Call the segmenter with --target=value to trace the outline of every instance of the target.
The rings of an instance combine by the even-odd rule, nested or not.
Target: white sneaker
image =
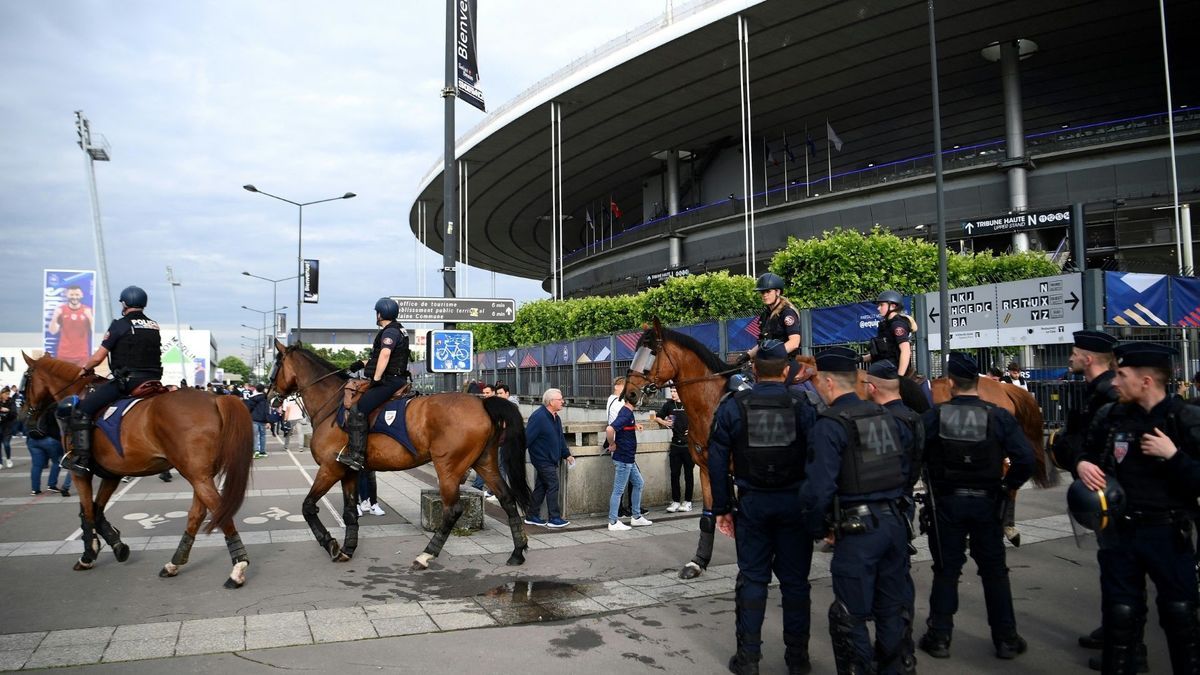
[[[364,515],[370,511],[370,505],[369,500],[364,500],[357,505],[357,511],[359,516]]]
[[[631,529],[630,526],[625,524],[619,520],[608,523],[608,531],[626,531]]]
[[[5,465],[7,468],[11,468],[14,466],[13,461],[9,458],[5,460]]]
[[[653,524],[653,521],[648,520],[644,515],[639,515],[639,516],[630,520],[630,525],[635,526],[648,526]]]
[[[666,509],[667,512],[673,513],[680,510],[681,505],[679,502],[673,501]]]
[[[490,493],[485,497],[485,501],[495,504],[499,503],[498,497],[495,495]]]
[[[380,516],[386,515],[386,513],[377,503],[370,506],[368,511],[371,515]]]
[[[692,502],[690,501],[683,502],[678,510],[680,512],[690,512],[692,509]]]

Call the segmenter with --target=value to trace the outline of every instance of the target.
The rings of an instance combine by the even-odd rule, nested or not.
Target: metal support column
[[[1077,202],[1072,205],[1072,228],[1071,232],[1072,254],[1077,270],[1081,272],[1085,271],[1087,267],[1086,260],[1086,228],[1084,208],[1083,203]]]

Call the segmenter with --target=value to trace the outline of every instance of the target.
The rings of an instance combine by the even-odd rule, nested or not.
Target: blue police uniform
[[[1158,612],[1165,636],[1174,673],[1200,673],[1200,622],[1196,613],[1200,605],[1192,531],[1200,488],[1200,411],[1176,397],[1168,396],[1149,410],[1136,403],[1113,403],[1100,409],[1088,430],[1082,459],[1097,465],[1119,482],[1125,493],[1125,513],[1099,535],[1104,640],[1102,662],[1103,673],[1137,673],[1136,649],[1146,611],[1145,579],[1147,575],[1155,582]],[[1173,350],[1153,343],[1119,345],[1114,351],[1120,368],[1150,367],[1170,370]],[[1172,440],[1178,450],[1168,461],[1142,453],[1142,436],[1158,428]]]
[[[1012,658],[1025,650],[1025,643],[1017,633],[1003,539],[1001,511],[1006,491],[1018,488],[1033,475],[1034,451],[1015,418],[1005,410],[981,400],[977,395],[958,395],[925,414],[925,459],[929,473],[929,488],[935,497],[934,528],[929,532],[934,574],[927,631],[919,646],[936,658],[948,658],[954,617],[958,607],[958,581],[966,561],[967,541],[982,581],[989,624],[998,658]],[[978,379],[978,368],[972,358],[954,352],[949,359],[948,372],[963,378]],[[1005,457],[1010,463],[1007,475],[1002,478]]]
[[[785,660],[795,672],[807,672],[810,623],[810,585],[808,580],[814,543],[805,533],[800,515],[798,489],[804,478],[806,440],[816,412],[803,396],[789,392],[782,382],[761,382],[753,388],[725,398],[717,409],[708,448],[708,467],[711,483],[714,515],[727,515],[735,509],[729,478],[731,459],[735,470],[732,483],[737,487],[738,500],[735,521],[738,574],[735,589],[736,624],[738,652],[729,666],[736,672],[756,672],[761,652],[761,630],[772,571],[779,580],[782,596]],[[786,355],[780,343],[774,341],[758,353],[761,360],[765,353],[782,360]]]
[[[836,539],[831,569],[835,599],[829,610],[829,627],[838,673],[900,673],[907,654],[903,643],[911,624],[912,588],[908,550],[909,532],[906,508],[900,501],[909,489],[915,438],[912,416],[906,423],[884,407],[848,393],[836,398],[818,418],[809,439],[809,462],[799,500],[809,534],[815,538],[825,537],[830,528],[826,517],[833,505],[833,527]],[[852,350],[837,348],[817,355],[818,370],[854,373],[857,356]],[[877,637],[873,646],[865,621],[874,618]]]
[[[407,382],[408,346],[407,333],[397,319],[399,308],[397,303],[389,297],[379,298],[375,306],[378,321],[387,321],[375,335],[370,357],[363,368],[366,375],[371,379],[370,388],[360,396],[358,401],[347,410],[345,427],[348,437],[348,444],[344,451],[338,454],[337,461],[355,470],[362,470],[366,464],[367,428],[367,416],[396,393]],[[375,379],[381,353],[385,348],[390,350],[389,358],[379,379]]]

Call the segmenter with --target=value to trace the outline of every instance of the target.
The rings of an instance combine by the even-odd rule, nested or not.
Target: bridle
[[[320,417],[315,417],[310,414],[303,398],[303,392],[329,377],[342,373],[344,369],[335,369],[298,388],[292,393],[304,416],[310,419],[314,428],[327,417],[333,414],[336,408],[329,405],[341,393],[341,389],[337,390],[319,406],[315,409],[319,412],[329,408],[328,412],[323,413]],[[283,353],[276,353],[275,361],[268,377],[270,383],[268,393],[274,391],[276,377],[282,365]]]
[[[73,387],[79,379],[78,375],[70,380],[61,388],[49,396],[48,403],[41,405],[34,404],[28,390],[32,383],[35,366],[29,364],[22,379],[20,390],[26,402],[23,413],[26,420],[36,420],[51,406],[55,405],[61,395]]]
[[[654,341],[641,345],[636,351],[628,369],[623,395],[627,394],[630,386],[628,375],[637,374],[648,382],[638,388],[641,400],[656,393],[660,387],[659,380],[664,385],[669,385],[678,388],[725,377],[740,371],[740,366],[701,376],[677,381],[670,379],[663,380],[658,374],[658,354],[661,350],[666,361],[676,374],[680,371],[668,351],[662,349],[662,336],[656,328],[652,333]]]

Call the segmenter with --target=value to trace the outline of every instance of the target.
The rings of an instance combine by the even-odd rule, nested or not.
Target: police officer
[[[747,352],[748,358],[754,358],[761,346],[768,340],[777,340],[783,342],[789,359],[799,352],[801,342],[801,338],[798,312],[792,304],[782,293],[785,283],[781,276],[768,272],[758,278],[755,289],[760,295],[764,306],[759,315],[759,343]]]
[[[1138,667],[1136,653],[1138,626],[1146,614],[1145,576],[1155,580],[1159,618],[1167,639],[1172,668],[1175,673],[1200,673],[1200,621],[1197,617],[1198,595],[1192,529],[1200,488],[1200,410],[1166,393],[1175,349],[1152,343],[1127,343],[1116,347],[1117,371],[1113,383],[1120,400],[1102,407],[1093,420],[1085,439],[1083,457],[1075,467],[1078,476],[1090,490],[1104,489],[1109,474],[1118,480],[1126,495],[1126,514],[1099,537],[1104,638],[1102,664],[1103,673],[1134,673]]]
[[[779,580],[782,595],[785,659],[790,673],[810,673],[808,646],[810,627],[810,572],[813,544],[805,532],[799,510],[798,489],[804,479],[807,436],[816,416],[804,395],[787,390],[783,380],[787,362],[787,346],[777,339],[762,343],[753,363],[758,385],[725,398],[717,409],[708,448],[708,466],[716,526],[725,536],[735,537],[739,572],[735,587],[735,601],[737,650],[728,667],[737,674],[756,674],[761,656],[761,632],[772,571]],[[739,500],[736,514],[728,480],[731,462]]]
[[[915,362],[912,341],[912,334],[915,330],[915,325],[910,317],[903,314],[903,298],[899,292],[892,290],[880,292],[876,299],[876,308],[881,318],[878,325],[877,336],[869,341],[869,353],[862,357],[863,362],[870,363],[888,360],[893,362],[901,376],[902,395],[905,403],[918,412],[923,413],[929,409],[929,404],[924,392],[915,380],[911,379],[915,372]]]
[[[371,354],[363,369],[365,374],[370,380],[370,387],[347,412],[345,427],[349,438],[347,448],[337,456],[337,460],[357,472],[365,466],[368,425],[367,416],[387,400],[407,382],[407,369],[409,354],[409,345],[406,331],[398,321],[399,307],[396,301],[388,297],[382,297],[375,303],[376,323],[380,329],[374,339]]]
[[[1017,633],[1003,539],[1001,512],[1005,493],[1018,488],[1032,475],[1034,452],[1014,417],[1005,410],[980,399],[977,392],[978,366],[969,355],[950,353],[946,370],[951,383],[952,398],[925,414],[926,441],[925,456],[931,490],[935,497],[934,528],[929,532],[934,574],[927,631],[920,641],[920,648],[936,658],[948,658],[953,628],[953,616],[958,606],[957,584],[964,565],[968,538],[981,578],[996,657],[1010,660],[1027,650],[1026,642]],[[1007,475],[1001,479],[1005,457],[1011,462]]]
[[[94,415],[145,382],[160,379],[162,375],[161,352],[161,338],[158,324],[143,313],[149,299],[146,292],[138,286],[129,286],[120,293],[122,316],[112,321],[100,345],[84,365],[79,374],[80,378],[92,375],[94,368],[107,359],[113,377],[83,398],[71,413],[68,425],[71,437],[71,452],[62,459],[62,467],[77,473],[91,472],[91,440]]]
[[[823,539],[830,530],[828,516],[832,504],[832,529],[836,542],[831,567],[835,600],[829,610],[829,628],[838,674],[903,672],[905,626],[911,623],[911,581],[909,569],[907,513],[900,501],[909,485],[916,419],[912,414],[903,422],[878,403],[862,400],[855,394],[857,353],[845,348],[832,348],[817,355],[816,389],[829,407],[819,415],[809,439],[810,462],[800,496],[801,508],[810,536]],[[873,647],[866,623],[874,618],[877,637]],[[894,364],[889,370],[881,364],[876,373],[896,378]]]

